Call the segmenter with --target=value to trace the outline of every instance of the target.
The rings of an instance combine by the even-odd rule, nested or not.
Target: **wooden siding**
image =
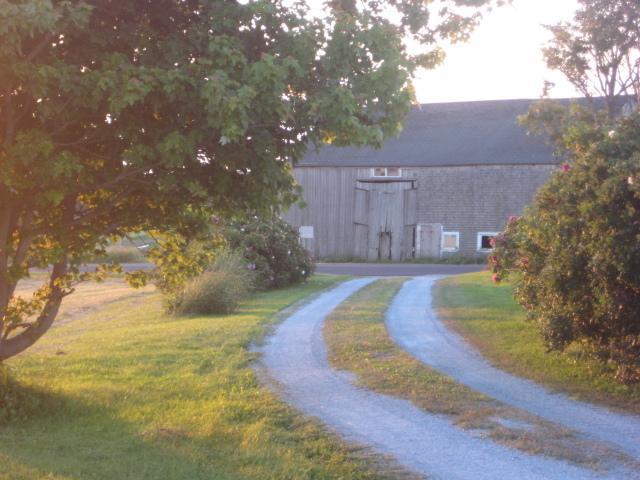
[[[355,255],[355,219],[354,215],[356,198],[356,182],[359,173],[357,168],[334,168],[310,167],[294,169],[294,176],[296,180],[304,189],[303,197],[307,205],[304,209],[294,206],[284,215],[284,219],[296,228],[308,225],[314,227],[314,235],[312,253],[319,258],[349,258]],[[364,169],[368,175],[369,169]]]
[[[345,259],[354,257],[367,258],[378,257],[380,227],[381,215],[389,219],[393,225],[392,249],[400,245],[402,258],[409,256],[412,248],[414,225],[442,225],[443,230],[460,232],[460,254],[475,256],[477,231],[501,231],[509,215],[519,215],[525,206],[531,202],[536,192],[556,167],[549,165],[494,165],[465,167],[417,167],[401,169],[404,183],[389,179],[392,183],[371,182],[371,168],[345,167],[296,167],[293,174],[303,189],[303,197],[307,205],[303,210],[294,205],[283,218],[296,228],[303,226],[314,226],[314,238],[304,242],[317,258]],[[371,196],[371,184],[380,192],[389,191],[385,197]],[[403,194],[398,198],[394,197],[393,191]],[[394,204],[393,212],[388,211],[389,204]]]

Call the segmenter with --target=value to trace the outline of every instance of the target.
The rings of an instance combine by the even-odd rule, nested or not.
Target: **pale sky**
[[[500,99],[539,98],[542,92],[544,80],[552,81],[557,84],[551,96],[557,98],[578,96],[571,85],[559,74],[548,70],[542,57],[541,48],[550,37],[548,32],[541,26],[571,19],[577,7],[576,0],[513,0],[513,4],[496,9],[488,14],[467,43],[446,47],[447,57],[444,64],[434,71],[422,71],[414,81],[418,100],[422,103]]]

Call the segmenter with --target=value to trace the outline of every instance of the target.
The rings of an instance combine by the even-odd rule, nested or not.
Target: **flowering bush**
[[[640,185],[636,181],[640,176],[640,115],[618,121],[614,135],[604,128],[601,132],[588,131],[589,142],[576,142],[570,167],[561,166],[539,193],[533,205],[522,218],[510,220],[504,233],[495,239],[495,253],[489,258],[495,281],[500,281],[510,273],[515,272],[516,298],[538,324],[550,350],[563,350],[573,344],[580,344],[585,351],[609,363],[615,370],[617,379],[627,382],[640,382]]]
[[[298,232],[285,222],[277,217],[269,218],[254,217],[245,222],[240,222],[230,225],[225,232],[225,236],[231,248],[243,255],[247,263],[247,268],[255,271],[257,286],[264,288],[277,288],[304,281],[313,273],[314,264],[310,255],[300,244]]]

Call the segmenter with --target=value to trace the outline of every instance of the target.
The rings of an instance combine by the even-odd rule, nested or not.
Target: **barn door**
[[[368,221],[369,197],[369,193],[366,189],[356,188],[355,193],[354,218],[355,237],[354,240],[354,254],[356,258],[366,259],[368,256],[369,230]]]
[[[378,240],[379,244],[378,251],[378,260],[393,260],[392,251],[392,232],[380,232]]]
[[[417,190],[413,184],[411,188],[404,191],[404,204],[403,208],[404,216],[404,233],[403,237],[401,259],[407,259],[414,258],[416,254],[415,244],[416,244],[417,207]]]
[[[417,257],[430,257],[435,258],[440,256],[442,229],[442,224],[418,224],[417,245]]]
[[[413,257],[415,250],[415,233],[417,210],[417,192],[413,181],[399,181],[377,182],[358,181],[355,189],[354,222],[355,244],[354,255],[359,258],[371,260],[399,260]]]
[[[403,197],[399,182],[380,183],[370,184],[368,212],[369,238],[369,246],[367,258],[371,260],[388,259],[398,260],[401,255],[401,246],[403,214],[402,213]]]

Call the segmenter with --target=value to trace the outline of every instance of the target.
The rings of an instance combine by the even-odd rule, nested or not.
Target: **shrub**
[[[580,344],[585,351],[615,366],[617,379],[626,382],[640,382],[640,115],[618,121],[614,131],[587,132],[588,142],[575,144],[573,163],[563,165],[540,191],[533,205],[522,218],[510,220],[505,233],[497,237],[495,254],[490,257],[496,282],[511,271],[518,271],[516,278],[516,299],[537,323],[550,350],[563,350],[572,344]]]
[[[255,270],[256,274],[257,286],[264,288],[277,288],[304,281],[313,273],[314,263],[309,253],[301,246],[298,232],[285,222],[277,217],[267,218],[254,217],[245,222],[232,224],[226,230],[225,236],[231,248],[239,252]]]
[[[196,277],[187,281],[184,287],[168,295],[167,299],[169,309],[180,314],[204,314],[229,313],[235,310],[240,302],[249,292],[253,286],[254,278],[254,272],[247,268],[247,263],[241,255],[226,251],[219,253],[215,262],[202,273]]]

